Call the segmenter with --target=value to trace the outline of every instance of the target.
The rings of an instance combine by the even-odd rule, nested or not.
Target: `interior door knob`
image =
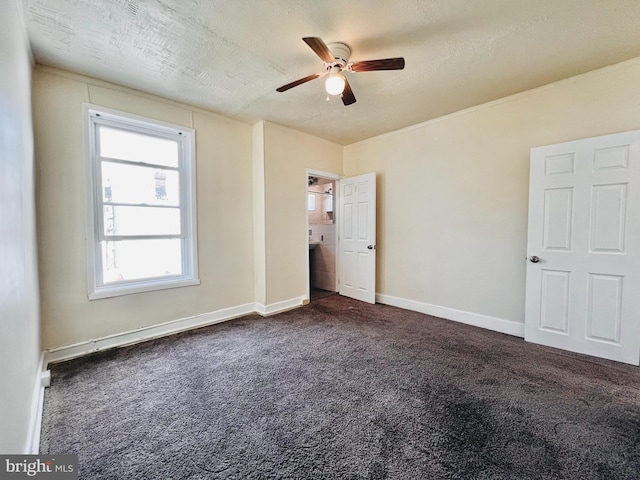
[[[538,263],[540,260],[541,259],[537,256],[532,256],[528,259],[533,263]]]
[[[368,245],[367,248],[371,250],[375,248],[375,246],[373,245]]]

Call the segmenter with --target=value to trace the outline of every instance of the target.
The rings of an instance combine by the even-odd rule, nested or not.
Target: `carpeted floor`
[[[51,386],[46,392],[41,444],[41,453],[78,453],[82,479],[635,479],[640,478],[640,377],[639,368],[528,344],[517,338],[383,305],[369,305],[334,295],[292,311],[266,318],[250,316],[202,329],[53,365]]]
[[[313,302],[322,298],[324,298],[333,295],[337,295],[337,292],[314,288],[310,288],[310,301]]]

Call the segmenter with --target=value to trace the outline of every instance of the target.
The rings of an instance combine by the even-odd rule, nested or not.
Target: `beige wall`
[[[38,215],[43,346],[47,348],[64,345],[239,305],[254,302],[253,221],[251,126],[160,98],[49,68],[37,67],[34,72],[33,95],[36,158],[38,185]],[[85,245],[85,197],[82,101],[194,128],[196,132],[199,272],[201,285],[91,301],[87,300]]]
[[[0,452],[4,454],[24,453],[28,447],[32,400],[39,375],[40,343],[35,219],[35,202],[33,168],[33,140],[30,91],[31,81],[31,60],[16,1],[4,2],[0,22],[0,168],[0,296]]]
[[[338,175],[342,173],[342,157],[343,147],[298,131],[268,122],[264,122],[265,225],[266,263],[266,302],[270,304],[306,295],[307,281],[307,248],[308,237],[306,228],[307,220],[307,168]]]
[[[171,101],[59,70],[39,66],[35,69],[33,90],[38,178],[38,208],[43,330],[44,348],[62,346],[221,309],[254,302],[266,306],[306,295],[306,167],[340,175],[342,168],[342,147],[297,131],[261,121],[253,127]],[[86,289],[84,153],[81,110],[82,101],[195,128],[197,149],[198,238],[200,286],[175,289],[88,301]]]
[[[522,323],[524,315],[524,285],[529,149],[534,146],[640,127],[640,93],[634,79],[640,77],[639,59],[345,147],[265,121],[250,126],[181,104],[99,81],[44,67],[35,69],[33,94],[39,188],[38,211],[44,348],[59,346],[252,302],[267,306],[306,295],[306,169],[350,175],[373,171],[378,172],[378,293]],[[86,295],[84,169],[81,105],[83,101],[196,128],[197,139],[198,211],[200,286],[126,296],[89,302]]]
[[[266,305],[266,235],[265,212],[265,186],[264,122],[260,121],[253,126],[252,134],[253,166],[253,208],[254,244],[254,288],[255,302],[260,305]]]
[[[531,147],[640,128],[640,58],[587,74],[403,130],[347,146],[344,152],[344,171],[347,176],[373,171],[378,173],[378,259],[377,292],[419,302],[520,322],[524,322],[524,311],[529,155]]]

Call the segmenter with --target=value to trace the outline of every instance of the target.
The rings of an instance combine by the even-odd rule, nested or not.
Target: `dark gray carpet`
[[[293,311],[266,318],[251,316],[135,346],[108,351],[52,366],[52,384],[46,392],[41,445],[42,453],[78,453],[82,479],[635,479],[640,477],[640,380],[638,368],[524,343],[521,339],[383,305],[369,305],[334,295]]]
[[[314,288],[311,288],[310,293],[310,300],[313,302],[322,298],[324,298],[333,295],[337,295],[337,292]]]

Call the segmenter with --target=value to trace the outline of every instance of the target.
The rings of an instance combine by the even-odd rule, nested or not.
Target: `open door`
[[[339,276],[339,294],[370,303],[375,303],[376,249],[376,181],[375,172],[340,180],[339,211]]]
[[[531,150],[528,256],[526,291],[525,340],[554,347],[638,365],[640,348],[640,213],[640,130],[535,148]]]

